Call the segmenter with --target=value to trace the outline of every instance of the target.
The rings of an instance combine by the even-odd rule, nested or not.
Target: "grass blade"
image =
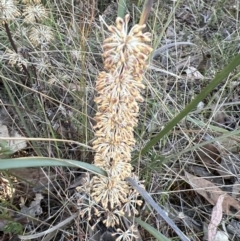
[[[126,0],[119,0],[118,5],[118,9],[117,16],[123,18],[124,18],[126,10]]]
[[[172,241],[169,239],[159,232],[154,228],[140,219],[141,218],[135,218],[134,220],[146,230],[154,236],[157,240],[162,241]]]
[[[0,160],[0,170],[11,169],[23,168],[32,167],[54,166],[77,167],[89,171],[93,173],[98,174],[105,176],[107,176],[106,172],[98,167],[94,166],[94,165],[79,161],[78,161],[63,159],[48,158],[42,157],[26,157],[24,158],[3,159]]]
[[[141,149],[140,155],[143,155],[147,153],[149,149],[153,147],[160,139],[174,128],[185,116],[192,111],[192,109],[196,107],[198,103],[204,99],[211,91],[229,75],[239,64],[240,66],[240,54],[235,57],[232,60],[221,72],[217,74],[213,80],[201,91],[201,93],[196,96],[194,100],[190,103],[174,118],[166,125],[164,129],[160,132],[152,139],[148,142],[146,144],[142,150]]]
[[[126,179],[139,194],[143,197],[146,202],[154,208],[157,212],[168,224],[177,234],[182,241],[190,241],[185,235],[176,225],[167,215],[162,208],[161,209],[158,205],[146,191],[141,187],[138,184],[135,180],[129,177],[126,178]]]

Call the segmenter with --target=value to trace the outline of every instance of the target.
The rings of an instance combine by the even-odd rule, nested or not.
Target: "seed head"
[[[21,71],[23,70],[23,66],[27,67],[28,61],[20,54],[22,53],[17,53],[9,49],[7,49],[4,55],[4,58],[8,60],[9,64],[12,66],[16,65]]]
[[[137,229],[133,224],[128,230],[124,231],[120,229],[117,229],[117,232],[113,234],[115,235],[113,236],[118,235],[117,239],[115,240],[118,241],[131,241],[136,239],[139,237],[136,235]]]
[[[48,44],[50,42],[54,39],[54,36],[52,31],[50,27],[44,25],[40,25],[38,26],[32,27],[30,31],[29,38],[33,45],[36,46]]]
[[[41,4],[31,4],[27,6],[26,6],[23,11],[23,15],[25,18],[24,17],[25,22],[30,23],[39,22],[48,16],[46,8]]]
[[[113,177],[102,177],[94,176],[93,179],[93,183],[92,187],[93,187],[91,196],[93,197],[95,202],[97,203],[101,203],[103,208],[107,210],[108,206],[112,209],[121,206],[122,202],[125,202],[127,194],[129,190],[129,188],[126,182],[119,179],[117,176]]]
[[[9,21],[13,20],[17,17],[21,15],[13,0],[0,0],[0,21],[3,23],[7,23]]]

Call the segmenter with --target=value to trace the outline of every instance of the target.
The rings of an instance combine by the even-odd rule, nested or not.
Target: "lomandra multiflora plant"
[[[125,178],[133,176],[131,163],[131,153],[135,145],[134,128],[138,122],[139,109],[138,102],[143,102],[144,100],[140,93],[144,88],[142,81],[143,76],[146,66],[148,57],[152,49],[149,44],[151,41],[151,34],[148,32],[144,33],[143,31],[146,26],[136,24],[129,31],[128,26],[130,16],[126,15],[124,19],[118,17],[116,20],[116,26],[107,26],[110,36],[104,40],[103,47],[104,71],[99,74],[96,83],[96,88],[97,96],[95,99],[98,109],[95,117],[96,125],[94,126],[96,138],[93,143],[93,148],[95,152],[94,164],[106,171],[108,176],[95,176],[90,180],[91,186],[90,195],[98,207],[96,211],[99,217],[103,217],[103,221],[107,227],[119,224],[119,218],[124,215],[129,216],[133,214],[137,214],[136,204],[140,205],[141,201],[136,199],[138,195],[125,180]],[[119,239],[123,234],[119,233]]]

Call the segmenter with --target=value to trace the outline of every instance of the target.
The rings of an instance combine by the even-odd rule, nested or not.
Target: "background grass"
[[[203,177],[207,176],[215,183],[231,194],[238,181],[239,171],[238,165],[239,161],[239,68],[237,68],[219,85],[186,117],[142,155],[148,142],[159,134],[174,117],[180,112],[204,89],[217,73],[223,69],[239,51],[239,1],[164,1],[156,0],[147,23],[147,30],[153,34],[153,45],[155,49],[170,43],[190,41],[198,46],[183,45],[167,49],[156,58],[149,61],[155,70],[151,68],[146,72],[144,81],[147,87],[144,94],[146,101],[141,106],[139,125],[135,132],[136,141],[133,164],[140,179],[145,180],[145,187],[154,199],[185,234],[193,240],[203,240],[203,226],[210,221],[212,206],[194,191],[183,179],[184,171]],[[0,28],[0,93],[1,97],[0,108],[0,122],[7,126],[12,134],[17,132],[27,139],[27,146],[23,152],[14,153],[14,157],[31,156],[39,156],[83,161],[92,164],[94,153],[85,145],[90,146],[94,136],[92,126],[94,122],[93,117],[95,112],[94,97],[94,85],[97,74],[103,69],[101,44],[107,32],[104,21],[108,24],[114,23],[117,13],[117,4],[110,1],[92,1],[44,1],[43,4],[48,11],[48,17],[40,23],[26,24],[21,17],[8,24],[15,44],[20,54],[26,62],[28,74],[19,67],[18,62],[11,64],[11,56],[6,53],[7,49],[14,50],[3,24]],[[1,172],[1,220],[10,219],[15,227],[20,223],[23,230],[27,232],[42,232],[63,221],[78,209],[77,203],[81,195],[74,190],[85,173],[83,169],[58,167],[46,168],[38,169],[23,169],[13,172]],[[47,234],[48,239],[31,239],[34,240],[79,240],[89,240],[95,233],[91,229],[94,223],[78,219],[73,224],[64,226],[53,234]],[[167,237],[177,239],[175,234],[165,226],[167,225],[145,204],[140,211],[141,218],[157,229]],[[29,32],[32,27],[41,25],[50,26],[54,39],[47,44],[34,46],[29,37]],[[42,212],[38,217],[30,217],[29,213],[23,214],[22,204],[28,207],[35,197],[36,192],[41,192],[44,197],[41,202]],[[128,1],[127,11],[131,13],[133,25],[139,21],[143,1]],[[226,221],[227,230],[232,240],[238,240],[240,235],[230,229],[238,224],[234,218]],[[2,224],[2,240],[10,240],[15,234],[11,229],[7,232]],[[195,72],[203,74],[203,79],[187,73],[189,67],[195,67]],[[139,228],[142,240],[155,240],[150,235]],[[217,171],[223,167],[230,178],[226,179]],[[18,1],[18,9],[24,9],[24,2]],[[102,224],[96,228],[102,233],[106,231]],[[208,166],[210,161],[219,163],[213,167]],[[56,139],[62,139],[67,141],[60,142]],[[37,139],[28,141],[28,137]],[[37,140],[41,137],[46,140]]]

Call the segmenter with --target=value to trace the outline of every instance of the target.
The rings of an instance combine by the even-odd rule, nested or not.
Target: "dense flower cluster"
[[[30,42],[36,47],[40,45],[46,46],[54,39],[54,35],[50,27],[45,25],[41,25],[41,21],[48,17],[48,12],[41,2],[40,0],[26,0],[22,2],[26,4],[23,9],[23,13],[20,12],[16,4],[17,2],[13,0],[0,0],[0,22],[6,25],[11,21],[15,20],[18,17],[23,17],[23,21],[28,25],[31,24],[31,25],[36,24],[32,28],[27,27],[26,35],[28,35]],[[25,28],[21,28],[22,31]],[[23,32],[20,35],[24,35]]]
[[[0,21],[3,23],[7,23],[9,21],[13,20],[21,15],[19,10],[18,9],[15,5],[15,1],[13,0],[1,0],[0,3]]]
[[[131,154],[135,144],[134,133],[134,128],[137,124],[139,111],[138,102],[142,102],[143,98],[140,93],[144,86],[141,81],[146,67],[146,63],[149,55],[152,50],[148,43],[152,40],[150,33],[143,33],[144,25],[134,25],[128,32],[128,23],[131,16],[127,15],[124,20],[118,17],[116,21],[116,26],[109,26],[108,29],[111,35],[103,42],[103,49],[104,65],[105,71],[100,73],[96,82],[96,90],[99,95],[95,98],[98,108],[95,118],[96,123],[95,127],[95,133],[96,139],[93,143],[93,148],[96,153],[94,161],[95,165],[104,169],[107,173],[109,177],[101,177],[95,176],[92,181],[93,187],[91,195],[97,203],[101,203],[103,208],[117,209],[121,210],[125,204],[130,203],[128,195],[133,191],[124,179],[132,175]]]
[[[46,8],[40,3],[36,4],[30,4],[25,7],[23,11],[24,21],[28,23],[33,23],[38,22],[38,23],[42,20],[48,16]]]
[[[53,40],[54,38],[53,32],[52,31],[50,27],[43,25],[40,25],[32,27],[29,34],[29,38],[33,45],[36,46],[47,44]]]

